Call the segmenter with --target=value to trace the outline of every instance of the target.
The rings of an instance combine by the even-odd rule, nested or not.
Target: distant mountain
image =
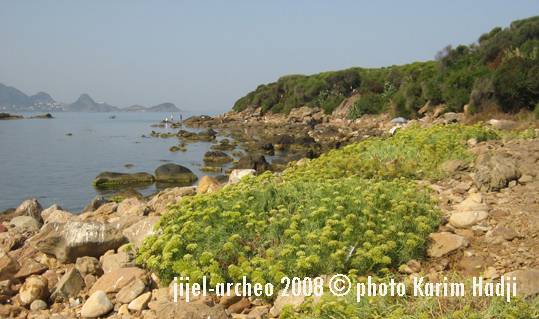
[[[172,103],[163,103],[150,107],[145,107],[141,105],[133,105],[126,108],[119,108],[103,102],[97,102],[87,94],[83,94],[74,102],[70,104],[66,104],[57,102],[46,92],[39,92],[30,96],[13,87],[10,87],[0,83],[0,112],[30,112],[34,111],[47,112],[59,112],[63,111],[72,112],[121,112],[125,111],[130,112],[168,112],[172,113],[182,111]]]
[[[62,110],[62,105],[58,103],[48,94],[44,92],[40,92],[34,95],[29,96],[17,89],[16,88],[7,86],[0,83],[0,110],[5,111],[19,112],[32,111],[57,111]]]
[[[147,110],[150,112],[178,112],[182,111],[173,104],[174,103],[170,103],[166,102],[168,103],[162,103],[148,108]]]
[[[74,112],[108,112],[119,111],[120,109],[114,106],[112,106],[106,103],[100,103],[96,102],[87,94],[82,94],[76,101],[68,105],[64,109],[65,111]]]

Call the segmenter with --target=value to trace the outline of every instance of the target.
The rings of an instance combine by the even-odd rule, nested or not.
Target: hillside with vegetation
[[[275,82],[258,86],[255,90],[238,100],[233,107],[233,111],[241,111],[251,107],[260,107],[263,112],[288,113],[294,108],[304,106],[321,108],[328,114],[334,111],[344,99],[358,93],[360,97],[349,110],[348,117],[353,119],[365,114],[389,112],[396,116],[415,117],[420,108],[428,102],[432,105],[444,104],[447,111],[461,112],[466,104],[470,113],[493,109],[513,113],[523,110],[535,111],[539,115],[539,29],[539,15],[525,19],[514,21],[506,28],[497,27],[479,37],[477,43],[454,47],[448,46],[438,53],[435,60],[380,68],[356,68],[310,75],[290,75],[282,77]]]

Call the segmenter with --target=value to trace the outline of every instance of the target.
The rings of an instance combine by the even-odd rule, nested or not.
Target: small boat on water
[[[116,119],[116,115],[112,115],[108,118],[111,119]]]

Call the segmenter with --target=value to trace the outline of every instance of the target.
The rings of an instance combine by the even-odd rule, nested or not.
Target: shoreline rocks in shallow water
[[[136,173],[129,173],[107,172],[102,172],[93,180],[93,185],[98,188],[111,188],[124,186],[138,184],[150,184],[154,182],[155,178],[150,174],[144,172]]]
[[[171,163],[167,163],[158,167],[155,171],[155,181],[163,183],[175,183],[180,184],[189,185],[196,181],[198,178],[191,170],[183,166],[176,164]]]
[[[224,164],[229,163],[233,161],[233,158],[229,156],[229,155],[222,151],[209,151],[204,154],[204,156],[203,161],[207,164]]]
[[[18,115],[7,113],[2,112],[1,114],[0,112],[0,120],[8,120],[23,119],[23,116],[19,115]]]

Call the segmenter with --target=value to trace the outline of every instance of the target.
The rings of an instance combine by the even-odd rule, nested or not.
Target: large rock
[[[145,282],[139,279],[136,279],[124,287],[117,293],[116,297],[116,301],[125,304],[127,304],[134,300],[145,291],[146,287]]]
[[[479,193],[474,193],[467,197],[465,200],[458,204],[454,206],[455,210],[460,212],[483,211],[488,211],[488,206],[484,201],[482,195]]]
[[[46,209],[41,213],[44,223],[52,223],[54,222],[59,223],[63,223],[67,222],[72,219],[73,219],[74,215],[71,213],[67,211],[62,210],[58,205],[54,205]]]
[[[166,210],[168,205],[173,204],[177,202],[184,196],[188,196],[196,194],[196,187],[189,186],[187,187],[180,187],[168,188],[160,192],[151,199],[148,203],[150,209],[159,214],[160,214]]]
[[[467,228],[471,227],[484,220],[489,217],[487,211],[465,211],[463,212],[455,212],[451,215],[449,219],[449,223],[453,226],[457,228]]]
[[[134,266],[133,257],[129,253],[125,252],[119,252],[115,254],[106,254],[101,257],[101,261],[102,267],[104,273],[108,273],[117,269],[127,267]]]
[[[101,290],[107,293],[117,292],[121,289],[129,284],[134,280],[139,279],[146,283],[148,279],[145,271],[139,268],[135,267],[129,267],[127,268],[121,268],[117,269],[105,274],[98,279],[95,283],[90,290],[90,294],[91,293]]]
[[[152,297],[152,293],[151,292],[147,292],[139,296],[128,304],[128,309],[132,311],[142,311],[142,310],[147,308],[148,303]]]
[[[504,154],[498,154],[494,155],[487,153],[477,156],[475,167],[476,167],[476,171],[474,175],[474,180],[477,187],[482,190],[489,191],[496,191],[501,189],[507,187],[510,181],[517,180],[521,177],[521,173],[516,164],[515,160],[508,155]]]
[[[43,209],[39,202],[34,198],[30,199],[28,199],[22,202],[16,209],[14,213],[14,216],[28,216],[32,217],[40,222],[42,222],[41,213]]]
[[[76,297],[79,293],[85,286],[84,280],[79,271],[74,267],[73,267],[64,274],[57,284],[55,289],[50,298],[57,301],[66,301],[72,297]]]
[[[84,256],[85,257],[80,257],[76,259],[76,263],[75,266],[76,268],[83,276],[88,274],[95,275],[101,273],[101,269],[100,264],[98,259],[94,257]]]
[[[33,217],[29,216],[17,216],[13,218],[12,218],[10,222],[10,226],[17,228],[18,231],[23,232],[38,232],[41,227],[41,223]]]
[[[32,258],[28,258],[23,259],[21,263],[21,266],[19,270],[14,276],[15,278],[19,279],[23,279],[32,275],[36,275],[44,273],[47,269],[47,266],[44,265],[38,262]]]
[[[228,183],[230,184],[234,184],[238,183],[241,179],[247,176],[253,175],[257,172],[253,169],[233,169],[230,174]]]
[[[33,301],[39,299],[44,300],[48,297],[48,293],[47,281],[45,278],[38,276],[34,276],[27,278],[21,287],[19,293],[19,299],[23,305],[30,305]]]
[[[124,236],[128,238],[129,242],[133,244],[136,248],[140,248],[145,238],[153,234],[154,234],[154,227],[156,223],[160,221],[160,217],[156,216],[151,216],[144,219],[138,222],[127,228],[123,232]]]
[[[121,230],[106,224],[94,222],[83,222],[74,221],[66,223],[50,223],[45,225],[38,234],[31,239],[31,244],[39,251],[56,256],[59,261],[64,262],[70,261],[73,262],[79,257],[86,256],[91,256],[95,257],[100,256],[107,251],[116,249],[127,241]]]
[[[160,182],[169,183],[176,183],[188,185],[191,184],[197,180],[197,176],[189,169],[183,166],[171,163],[167,163],[158,167],[155,171],[155,175],[156,181]]]
[[[209,151],[204,154],[203,162],[211,164],[221,164],[228,163],[233,161],[233,158],[229,156],[229,155],[222,151]]]
[[[154,182],[154,177],[150,174],[144,172],[134,173],[128,173],[106,172],[102,172],[93,180],[93,185],[98,188],[111,188],[120,187],[128,185],[143,184],[150,184]]]
[[[236,168],[241,169],[253,169],[258,173],[264,172],[265,171],[271,169],[271,165],[268,163],[263,155],[247,155],[240,158],[240,159],[236,165]]]
[[[94,211],[100,207],[102,205],[110,201],[105,198],[106,197],[100,196],[99,195],[95,197],[83,208],[82,212]]]
[[[0,249],[0,281],[8,279],[12,279],[14,275],[15,274],[19,271],[20,267],[19,263],[8,254],[2,249]]]
[[[200,180],[198,184],[197,191],[198,194],[212,193],[220,188],[220,184],[218,180],[216,178],[208,176],[203,176]]]
[[[81,310],[81,316],[84,318],[96,318],[104,315],[108,313],[113,309],[113,305],[104,291],[96,291],[87,299],[83,306]]]
[[[516,278],[517,286],[517,294],[522,297],[529,297],[534,296],[539,294],[539,269],[522,269],[518,270],[505,274],[504,276],[512,278]]]
[[[205,319],[209,318],[216,319],[228,319],[229,317],[224,308],[220,305],[211,306],[202,302],[190,302],[188,303],[180,299],[177,303],[168,301],[154,302],[150,307],[155,313],[157,318],[193,319]]]
[[[149,210],[145,202],[138,198],[134,197],[129,198],[125,199],[118,205],[117,209],[117,213],[122,216],[128,215],[137,216],[142,216],[146,214]]]
[[[429,236],[432,241],[429,247],[427,252],[430,257],[441,257],[461,248],[468,246],[469,242],[465,237],[447,232],[442,232],[438,233],[433,233],[429,235]]]

